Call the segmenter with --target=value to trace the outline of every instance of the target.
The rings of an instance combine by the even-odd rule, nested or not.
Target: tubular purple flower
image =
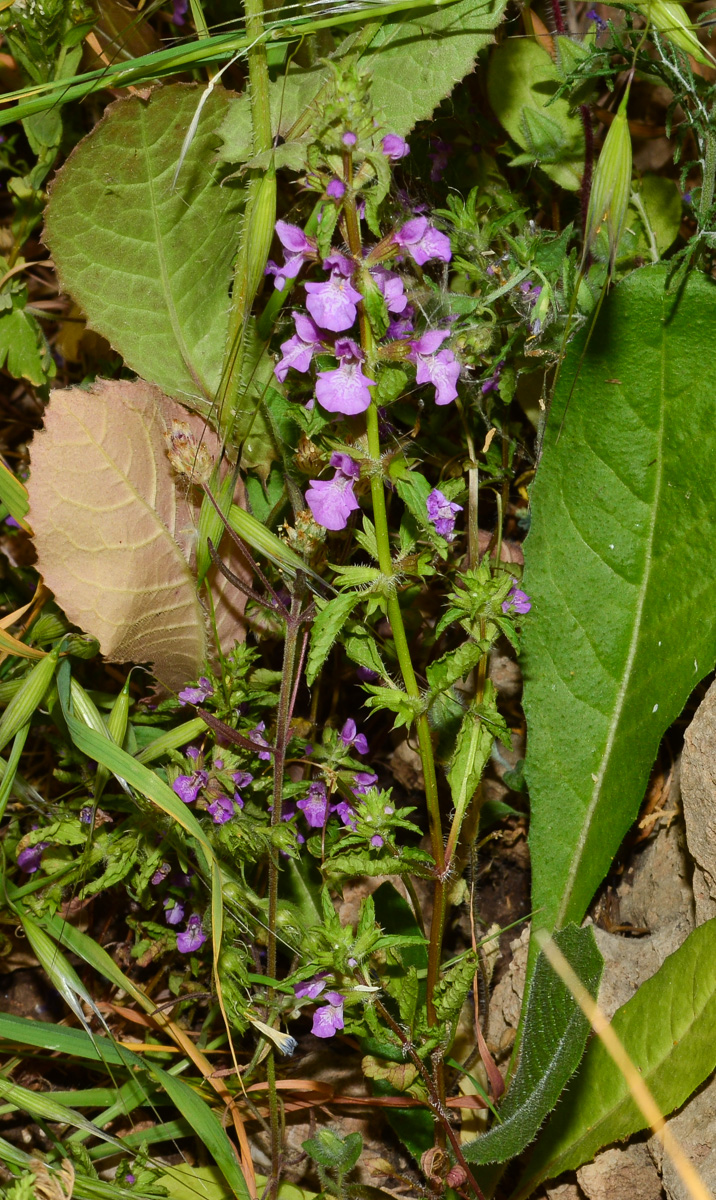
[[[372,772],[363,771],[357,772],[354,776],[354,785],[351,790],[355,796],[365,795],[378,781],[378,776]]]
[[[264,761],[271,761],[271,756],[269,744],[263,735],[265,728],[265,722],[258,722],[256,727],[249,732],[248,736],[252,742],[258,745],[267,747],[267,749],[258,751],[258,759]]]
[[[284,382],[289,369],[292,368],[304,374],[309,370],[313,356],[320,347],[322,342],[322,334],[312,319],[304,314],[293,312],[296,334],[280,345],[283,356],[274,368],[274,373],[280,382]]]
[[[356,670],[356,674],[360,681],[364,683],[377,683],[380,678],[379,674],[370,668],[363,666],[358,666]]]
[[[21,870],[28,874],[34,873],[40,868],[42,855],[45,849],[52,844],[49,842],[41,841],[35,845],[24,849],[17,854],[17,863]]]
[[[427,154],[432,163],[430,177],[432,182],[436,182],[440,181],[449,161],[453,148],[451,143],[447,142],[440,138],[433,138],[433,149]]]
[[[294,992],[297,998],[305,998],[316,999],[326,987],[326,972],[316,975],[312,980],[307,980],[294,985]]]
[[[310,314],[321,328],[336,332],[348,330],[355,322],[357,314],[357,305],[361,299],[361,294],[351,285],[350,278],[354,271],[354,265],[351,260],[340,254],[335,254],[324,260],[323,267],[331,272],[328,281],[317,283],[308,282],[305,286],[307,296],[306,305]]]
[[[324,1006],[318,1008],[314,1014],[312,1029],[314,1035],[321,1038],[328,1038],[344,1028],[343,1007],[345,998],[337,992],[327,992],[324,998],[328,1003]]]
[[[208,772],[205,770],[199,770],[190,775],[180,775],[172,782],[172,789],[175,793],[184,803],[189,804],[195,802],[199,793],[206,785],[208,781]]]
[[[334,454],[331,459],[331,465],[338,467],[331,481],[312,480],[305,496],[306,502],[317,524],[332,531],[337,531],[345,528],[350,514],[360,507],[353,492],[354,480],[360,472],[360,466],[346,455]],[[351,468],[345,469],[337,461],[347,459]]]
[[[505,360],[501,360],[497,365],[492,375],[485,381],[481,384],[481,391],[483,395],[487,394],[491,391],[495,391],[498,389],[500,377],[505,364]]]
[[[249,786],[253,781],[253,775],[246,771],[239,771],[232,773],[231,777],[237,788],[244,788]]]
[[[347,147],[353,147],[357,142],[357,136],[354,132],[346,131],[342,137],[342,143]]]
[[[165,911],[165,920],[168,925],[173,926],[179,924],[184,919],[185,911],[184,905],[179,901],[173,898],[166,898],[163,903]]]
[[[201,752],[199,748],[192,745],[190,745],[185,748],[184,754],[188,757],[194,761],[198,761],[201,756]]]
[[[507,614],[514,612],[520,615],[524,615],[530,611],[532,606],[530,597],[521,589],[515,583],[511,589],[502,605],[502,611]]]
[[[368,753],[369,749],[369,745],[365,735],[357,732],[356,722],[350,717],[346,721],[340,734],[340,738],[347,750],[353,746],[359,754],[364,755]]]
[[[171,871],[171,865],[167,862],[162,862],[155,872],[150,881],[151,885],[157,886],[164,882],[164,881]]]
[[[334,178],[328,185],[326,189],[326,195],[333,199],[340,200],[344,196],[346,189],[344,182],[338,178]]]
[[[416,366],[416,382],[420,384],[431,383],[435,388],[435,401],[437,405],[446,405],[458,396],[456,384],[460,374],[460,365],[451,350],[437,350],[444,339],[449,336],[449,331],[437,330],[427,332],[418,340],[411,343],[408,357]]]
[[[376,834],[371,837],[370,841],[370,845],[375,848],[381,848],[384,844],[384,840],[381,835]]]
[[[310,257],[315,257],[316,247],[314,240],[308,238],[299,227],[278,219],[275,228],[284,250],[284,265],[280,267],[270,259],[267,264],[264,274],[275,276],[275,289],[282,291],[288,278],[292,279],[297,276],[305,260]]]
[[[410,148],[407,142],[403,138],[396,134],[389,134],[382,138],[381,146],[383,154],[391,161],[396,162],[410,154]]]
[[[402,248],[406,249],[416,263],[421,266],[433,259],[445,262],[450,262],[452,256],[449,238],[429,223],[426,217],[420,216],[412,219],[405,223],[393,236],[393,241]]]
[[[211,815],[214,823],[221,826],[233,818],[236,814],[235,800],[227,796],[222,795],[217,797],[214,801],[207,806],[207,810]]]
[[[314,782],[310,786],[307,796],[297,801],[297,806],[303,813],[309,827],[314,828],[322,828],[325,822],[328,808],[328,801],[325,786],[322,782]]]
[[[354,811],[352,805],[346,800],[342,800],[337,804],[331,806],[331,813],[336,812],[343,825],[352,829],[356,829],[356,823]]]
[[[408,303],[404,290],[403,281],[399,275],[381,266],[371,268],[371,274],[384,297],[388,311],[399,315],[405,311]]]
[[[186,929],[177,935],[177,947],[180,952],[185,953],[191,953],[199,949],[207,941],[207,936],[203,931],[201,917],[195,913],[190,916],[187,923]]]
[[[440,490],[434,488],[427,498],[426,505],[428,518],[435,527],[437,533],[444,537],[448,541],[453,541],[456,514],[462,510],[462,506],[448,500]]]
[[[331,371],[319,372],[316,381],[315,392],[317,400],[326,411],[346,415],[356,415],[367,410],[370,404],[371,398],[369,387],[375,385],[375,381],[364,374],[362,369],[363,353],[357,344],[350,338],[337,339],[334,352],[340,363],[339,367]]]
[[[189,704],[196,705],[202,703],[207,697],[214,695],[214,690],[209,680],[205,677],[201,677],[198,682],[198,687],[189,687],[184,689],[178,693],[178,699],[183,706]]]
[[[92,824],[92,815],[93,811],[92,806],[84,806],[80,811],[79,818],[80,822],[86,824]]]

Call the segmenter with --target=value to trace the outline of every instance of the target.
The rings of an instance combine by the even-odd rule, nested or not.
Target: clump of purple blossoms
[[[316,256],[316,246],[315,241],[308,237],[300,227],[291,224],[282,220],[278,220],[275,226],[276,232],[284,249],[284,266],[279,266],[270,259],[264,271],[266,275],[274,275],[275,288],[280,291],[284,288],[286,281],[294,278],[298,275],[305,260]]]
[[[331,531],[337,531],[345,528],[350,514],[359,508],[353,489],[355,481],[360,476],[360,465],[346,454],[336,452],[331,456],[330,465],[336,468],[335,476],[329,481],[312,480],[305,496],[306,501],[316,523]]]
[[[198,914],[194,913],[189,918],[187,922],[186,929],[177,935],[177,947],[180,952],[185,953],[192,953],[199,949],[207,940],[207,935],[203,932],[202,925],[202,919]]]
[[[401,249],[405,249],[417,264],[421,266],[433,259],[445,262],[450,262],[452,257],[449,238],[430,224],[427,218],[423,216],[418,216],[405,223],[393,236],[393,240]]]
[[[17,856],[17,863],[21,870],[28,874],[34,873],[40,868],[42,855],[45,849],[52,844],[49,842],[41,841],[33,846],[24,848]]]
[[[462,506],[447,499],[439,489],[435,488],[427,497],[426,506],[428,518],[435,528],[436,532],[450,542],[454,539],[454,532],[456,516],[458,512],[462,511]]]
[[[357,315],[357,305],[362,299],[361,293],[356,290],[350,281],[355,269],[354,261],[341,254],[335,253],[324,260],[323,268],[330,271],[329,281],[323,282],[309,282],[304,286],[307,296],[306,305],[310,314],[318,325],[333,332],[342,332],[348,330],[355,323]]]
[[[221,795],[215,798],[211,803],[207,805],[207,810],[212,817],[214,824],[223,825],[234,817],[237,811],[237,807],[243,808],[243,800],[236,794],[234,798],[225,795]]]
[[[351,790],[355,796],[365,795],[378,781],[378,776],[371,772],[357,772],[354,776],[354,785]]]
[[[449,335],[448,330],[433,330],[423,334],[421,338],[410,343],[409,360],[416,364],[416,382],[420,384],[431,383],[435,388],[435,403],[440,406],[450,403],[458,396],[456,384],[460,374],[460,365],[451,351],[438,349]]]
[[[381,144],[382,152],[390,161],[395,162],[399,161],[410,154],[410,148],[407,142],[403,138],[396,134],[389,134],[383,137]]]
[[[369,752],[369,745],[366,736],[362,733],[358,733],[356,723],[352,718],[346,720],[340,734],[340,738],[347,750],[353,746],[358,754],[364,755]]]
[[[313,1019],[312,1032],[315,1036],[322,1038],[328,1038],[344,1028],[344,1021],[343,1012],[344,998],[341,994],[332,991],[325,993],[324,998],[327,1003],[316,1009]]]
[[[507,597],[502,604],[502,609],[505,614],[515,613],[523,615],[529,612],[532,606],[530,597],[514,583]]]
[[[187,687],[178,693],[178,699],[182,705],[192,704],[197,705],[201,703],[208,697],[212,696],[214,692],[213,686],[206,677],[201,677],[198,682],[198,687]]]

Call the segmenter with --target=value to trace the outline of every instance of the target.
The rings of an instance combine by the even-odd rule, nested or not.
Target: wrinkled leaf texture
[[[535,922],[548,929],[580,921],[638,811],[661,737],[680,713],[693,687],[713,668],[716,657],[716,608],[712,602],[716,577],[716,431],[709,363],[716,319],[716,285],[694,272],[679,295],[666,294],[664,267],[637,270],[617,286],[604,304],[557,439],[587,331],[575,339],[563,366],[532,495],[531,530],[525,546],[525,586],[534,603],[524,628],[525,707],[529,731],[526,773],[531,799],[530,838]]]
[[[194,571],[195,537],[201,493],[174,474],[167,457],[164,434],[174,419],[185,421],[213,455],[218,451],[217,439],[200,418],[189,413],[149,384],[101,381],[88,389],[54,390],[45,413],[45,427],[34,439],[31,456],[30,513],[41,574],[71,621],[98,639],[102,653],[114,662],[149,662],[163,686],[174,689],[197,677],[210,647],[206,614],[196,588]],[[243,599],[213,568],[208,577],[213,590],[219,635],[226,649],[243,638]]]
[[[480,1164],[503,1162],[518,1156],[535,1137],[543,1121],[552,1111],[560,1095],[579,1064],[589,1031],[589,1022],[542,952],[537,961],[529,992],[522,1036],[522,1048],[518,1068],[500,1111],[501,1122],[479,1138],[463,1147],[466,1160]],[[592,996],[596,997],[603,964],[591,927],[580,929],[571,924],[555,935],[555,941]]]
[[[136,373],[196,410],[207,413],[218,387],[228,329],[229,294],[233,256],[236,249],[243,192],[236,184],[221,186],[214,160],[219,140],[214,132],[228,109],[230,95],[217,86],[206,103],[174,189],[172,183],[184,139],[204,90],[193,85],[178,84],[156,89],[148,98],[136,96],[109,104],[101,121],[77,146],[55,178],[47,211],[45,236],[64,289],[82,306],[90,327],[103,335]]]
[[[661,967],[613,1017],[612,1026],[653,1095],[661,1113],[667,1115],[682,1104],[716,1067],[716,1040],[713,1035],[716,1018],[716,920],[711,920],[693,931],[680,948],[666,959]],[[622,1074],[597,1038],[590,1043],[579,1071],[541,1137],[512,1200],[522,1200],[531,1194],[539,1182],[590,1161],[601,1147],[620,1140],[645,1127],[645,1120],[634,1102]]]

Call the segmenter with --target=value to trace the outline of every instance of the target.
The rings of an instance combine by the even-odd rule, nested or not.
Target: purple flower
[[[426,331],[417,341],[411,342],[408,357],[416,366],[416,380],[417,384],[432,383],[435,388],[435,401],[437,405],[446,405],[457,397],[456,383],[460,373],[460,366],[451,350],[437,350],[444,339],[449,336],[449,331],[443,330]]]
[[[353,147],[357,142],[357,136],[354,132],[348,131],[343,134],[342,139],[343,144],[347,147]]]
[[[167,924],[173,926],[178,924],[184,919],[185,911],[184,905],[178,900],[171,898],[166,898],[163,903],[165,911],[165,920]]]
[[[376,382],[365,376],[362,369],[363,353],[354,341],[349,338],[337,339],[334,352],[341,365],[335,370],[319,372],[316,381],[315,394],[318,401],[327,412],[355,415],[364,412],[369,407],[371,399],[369,388]]]
[[[275,226],[276,232],[284,249],[284,263],[281,268],[271,260],[267,263],[265,274],[273,274],[275,278],[275,288],[282,291],[288,278],[292,279],[297,276],[306,258],[315,256],[315,244],[299,227],[278,219]]]
[[[356,306],[361,299],[361,294],[352,285],[350,281],[355,266],[351,260],[340,254],[335,254],[324,260],[324,268],[330,271],[329,281],[319,283],[306,283],[305,288],[307,295],[306,305],[311,315],[320,327],[335,332],[340,332],[348,329],[355,323],[357,312]]]
[[[205,770],[199,770],[190,775],[179,775],[172,784],[172,789],[176,794],[184,803],[189,804],[195,802],[199,793],[206,785],[208,781],[208,772]]]
[[[325,972],[316,976],[311,980],[304,981],[294,985],[294,992],[297,998],[305,998],[316,999],[326,986],[326,973]]]
[[[248,736],[252,742],[260,746],[268,747],[258,752],[258,759],[264,761],[270,761],[271,757],[270,748],[269,744],[263,736],[265,729],[265,722],[258,722],[256,727],[249,732]]]
[[[239,771],[232,773],[231,777],[237,788],[244,788],[249,786],[253,781],[253,775],[246,771]]]
[[[363,666],[358,666],[356,672],[357,677],[364,683],[377,683],[380,678],[379,674],[370,668]]]
[[[93,810],[91,806],[84,806],[81,810],[79,816],[80,823],[91,824],[92,822],[92,818]]]
[[[308,795],[297,802],[297,806],[303,813],[309,827],[314,828],[322,828],[326,819],[328,807],[328,801],[325,786],[321,781],[310,784]]]
[[[406,249],[417,264],[421,266],[434,258],[447,263],[452,257],[449,238],[429,223],[426,217],[420,216],[412,219],[405,223],[393,236],[393,241],[402,248]]]
[[[523,615],[529,612],[532,606],[530,597],[514,583],[508,595],[502,605],[502,611],[507,614],[514,612],[518,614]]]
[[[201,703],[208,697],[214,695],[214,690],[209,680],[205,677],[200,677],[197,687],[189,687],[184,689],[178,693],[178,699],[182,705],[192,704],[197,705]]]
[[[211,815],[214,823],[218,825],[223,825],[236,815],[236,808],[234,800],[228,796],[220,795],[211,803],[207,806],[207,810]]]
[[[346,189],[344,182],[338,178],[334,178],[328,185],[326,189],[326,195],[334,199],[339,200],[344,196]]]
[[[384,839],[378,834],[376,834],[371,837],[370,841],[370,845],[375,848],[381,848],[384,844]]]
[[[201,752],[199,748],[191,745],[186,747],[184,753],[188,757],[194,761],[198,761],[201,756]]]
[[[185,25],[185,20],[189,5],[189,0],[174,0],[173,4],[172,21],[175,25],[180,26]],[[133,1176],[131,1182],[135,1182]]]
[[[151,885],[156,886],[164,882],[164,881],[169,874],[171,869],[169,862],[162,862],[155,872],[150,881]]]
[[[334,531],[345,529],[350,513],[360,508],[353,491],[354,482],[360,473],[360,466],[346,454],[333,453],[329,462],[337,469],[333,479],[329,481],[312,480],[305,496],[306,501],[316,522],[325,528]]]
[[[190,916],[187,923],[186,929],[177,935],[177,947],[180,952],[185,953],[191,953],[199,949],[207,941],[207,936],[203,931],[201,917],[195,913]]]
[[[373,773],[364,771],[358,772],[354,775],[354,785],[351,790],[355,796],[365,795],[378,781],[378,776]]]
[[[124,1177],[124,1182],[129,1185],[133,1185],[136,1181],[136,1176],[131,1173],[127,1173]],[[185,11],[188,4],[188,0],[181,0],[184,5]],[[177,0],[175,0],[175,5],[176,7]]]
[[[336,812],[343,825],[352,829],[356,829],[356,823],[354,811],[350,803],[346,800],[342,800],[337,804],[331,806],[331,813]]]
[[[589,21],[594,23],[600,32],[607,28],[607,23],[597,12],[595,8],[591,8],[586,14]]]
[[[43,852],[52,843],[41,841],[35,845],[24,849],[17,855],[17,862],[19,867],[25,872],[29,874],[35,873],[39,869]]]
[[[284,382],[290,367],[304,374],[309,370],[313,355],[320,348],[322,340],[322,334],[314,322],[309,316],[294,311],[292,315],[295,323],[296,334],[280,345],[284,357],[274,366],[274,373],[280,382]]]
[[[405,295],[403,282],[398,274],[380,266],[371,269],[371,274],[384,297],[388,311],[398,314],[405,312],[408,303]]]
[[[328,1003],[315,1011],[313,1020],[312,1033],[316,1036],[322,1038],[332,1037],[338,1031],[344,1029],[343,1009],[344,997],[336,992],[327,992],[324,998]]]
[[[462,510],[462,506],[448,500],[440,490],[434,488],[427,498],[426,504],[428,519],[434,525],[436,532],[448,541],[453,541],[456,514]]]
[[[369,745],[365,735],[357,732],[356,722],[351,718],[347,719],[341,732],[340,737],[347,750],[353,746],[359,754],[364,755],[368,753],[369,749]]]
[[[391,161],[396,162],[410,154],[410,147],[403,138],[396,134],[388,134],[382,140],[381,146],[383,154]]]
[[[497,365],[492,375],[485,381],[481,384],[481,391],[484,396],[491,391],[497,391],[501,374],[505,364],[505,360],[501,360]]]
[[[398,318],[391,321],[386,332],[386,337],[390,339],[402,339],[414,332],[413,318],[414,314],[414,310],[412,305],[408,305],[403,312]]]
[[[438,182],[441,178],[448,164],[451,153],[453,148],[451,144],[440,138],[433,138],[432,141],[433,148],[428,155],[432,162],[430,177],[432,182]]]

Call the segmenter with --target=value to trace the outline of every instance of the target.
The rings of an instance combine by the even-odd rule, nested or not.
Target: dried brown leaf
[[[218,450],[216,437],[201,421],[147,383],[99,381],[88,390],[76,388],[53,391],[45,416],[45,428],[33,440],[30,508],[40,571],[70,620],[99,639],[102,654],[114,662],[148,662],[162,685],[175,690],[198,676],[210,646],[205,610],[198,596],[192,567],[201,492],[173,473],[166,452],[165,435],[173,420],[185,421],[213,456]],[[222,642],[227,645],[243,638],[243,599],[220,581],[215,582],[214,603]]]

